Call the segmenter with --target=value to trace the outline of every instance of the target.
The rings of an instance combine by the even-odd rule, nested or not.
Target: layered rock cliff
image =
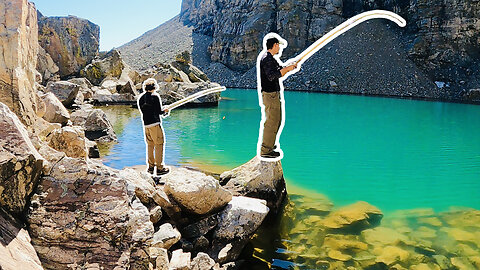
[[[154,54],[163,54],[157,50],[153,53],[149,48],[167,48],[168,41],[161,39],[165,30],[176,24],[176,34],[185,36],[184,41],[178,43],[183,47],[190,46],[194,64],[202,68],[211,79],[231,87],[256,88],[255,60],[260,51],[262,38],[267,32],[278,32],[289,44],[281,60],[286,60],[300,52],[330,30],[348,18],[364,11],[375,9],[392,10],[407,19],[407,27],[402,29],[386,21],[377,20],[361,24],[338,38],[307,61],[302,68],[302,72],[287,80],[285,88],[293,90],[305,90],[442,99],[447,100],[469,100],[471,92],[480,87],[480,44],[479,2],[470,0],[436,2],[428,0],[384,0],[376,1],[354,0],[273,0],[237,1],[183,0],[180,16],[120,48],[121,52],[126,54],[126,63],[137,62],[150,52],[157,61],[163,57]],[[139,49],[136,56],[130,54],[133,42]],[[150,46],[140,47],[148,40]]]

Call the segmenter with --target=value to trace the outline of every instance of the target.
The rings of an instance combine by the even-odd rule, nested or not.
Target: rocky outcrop
[[[37,110],[37,99],[34,87],[36,79],[36,70],[38,47],[38,42],[37,13],[34,4],[30,3],[26,0],[13,0],[4,2],[0,7],[0,22],[3,26],[0,30],[0,101],[9,107],[19,117],[22,122],[28,126],[32,125],[35,121]]]
[[[24,126],[16,115],[4,104],[0,103],[0,199],[0,207],[18,216],[23,212],[29,198],[38,182],[43,170],[43,159],[37,151],[32,143]]]
[[[123,71],[126,66],[117,50],[113,50],[109,52],[104,56],[100,59],[96,59],[90,64],[83,69],[80,73],[81,76],[86,78],[95,85],[99,86],[105,78],[114,78],[119,79]]]
[[[225,172],[220,175],[220,181],[225,188],[237,194],[245,196],[267,200],[267,205],[275,214],[279,209],[286,195],[286,188],[285,181],[283,177],[283,170],[280,161],[274,162],[261,161],[256,157],[245,164],[230,171]]]
[[[138,200],[134,198],[134,188],[130,188],[128,181],[119,176],[119,172],[96,162],[65,157],[54,163],[48,175],[44,176],[33,197],[28,216],[29,231],[31,235],[33,244],[44,267],[50,269],[81,268],[93,265],[104,268],[111,269],[115,267],[137,269],[148,269],[149,258],[148,253],[148,244],[152,239],[154,231],[153,225],[150,221],[148,209]]]
[[[212,177],[199,172],[196,172],[185,169],[175,169],[164,177],[166,194],[173,198],[179,205],[189,212],[200,215],[208,214],[220,209],[226,205],[232,198],[231,193],[224,189],[217,180]]]
[[[22,224],[15,220],[0,209],[0,259],[0,268],[6,270],[28,269],[43,270],[42,266],[34,248],[30,242],[31,240],[29,235],[25,228],[23,228]]]
[[[59,74],[62,78],[78,74],[82,68],[91,62],[98,53],[99,47],[99,36],[100,30],[99,26],[94,24],[90,21],[73,16],[63,17],[50,17],[42,16],[38,18],[38,41],[43,48],[51,57],[59,69]]]

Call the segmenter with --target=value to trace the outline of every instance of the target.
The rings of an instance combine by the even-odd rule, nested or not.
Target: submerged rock
[[[202,173],[182,168],[172,168],[170,173],[163,177],[165,181],[165,192],[170,196],[182,207],[186,210],[194,214],[203,215],[214,212],[225,206],[232,198],[231,193],[223,188],[216,179],[211,176],[208,176]]]
[[[267,200],[267,206],[275,213],[278,211],[286,195],[286,188],[281,161],[273,162],[262,161],[255,156],[252,160],[230,171],[225,172],[220,175],[220,181],[224,186],[227,189],[239,195]]]
[[[0,102],[0,206],[12,213],[17,214],[22,213],[27,203],[27,199],[31,194],[43,171],[43,163],[44,161],[32,143],[24,126],[16,115],[4,104]]]
[[[329,214],[323,221],[323,226],[329,229],[336,230],[344,230],[356,232],[379,225],[381,220],[383,216],[382,212],[377,208],[365,202],[357,202],[357,203],[344,207],[340,209]]]

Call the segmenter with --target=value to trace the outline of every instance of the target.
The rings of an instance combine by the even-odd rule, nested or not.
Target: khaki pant
[[[164,136],[163,129],[160,124],[152,127],[145,127],[145,136],[147,145],[148,159],[148,166],[151,168],[157,165],[157,171],[163,169],[163,162],[164,140]]]
[[[261,155],[266,154],[272,151],[276,140],[277,134],[279,130],[281,124],[282,116],[281,104],[280,99],[280,92],[274,92],[270,93],[268,92],[262,92],[262,97],[265,108],[265,115],[266,119],[264,124],[263,135],[263,139],[261,147]]]

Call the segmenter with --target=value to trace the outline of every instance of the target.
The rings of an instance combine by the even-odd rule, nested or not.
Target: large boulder
[[[359,232],[365,229],[371,228],[379,225],[382,218],[383,214],[379,209],[365,202],[361,201],[350,205],[346,206],[337,210],[337,211],[332,212],[324,219],[322,223],[327,229],[336,230],[341,230],[355,232]]]
[[[119,79],[123,71],[126,66],[117,50],[110,50],[103,58],[94,60],[80,72],[81,76],[86,78],[95,85],[100,85],[102,81],[106,78],[114,78]]]
[[[172,171],[164,177],[165,183],[165,190],[166,194],[173,198],[182,207],[189,212],[200,215],[204,215],[218,210],[225,206],[232,198],[231,193],[220,186],[219,182],[211,176],[208,176],[203,173],[183,168],[172,168]]]
[[[78,74],[79,71],[92,61],[94,57],[98,54],[99,46],[99,36],[100,30],[99,26],[94,24],[90,21],[73,16],[63,17],[52,17],[40,16],[38,19],[38,41],[40,44],[51,57],[58,67],[60,76],[64,77]]]
[[[245,245],[261,224],[267,215],[269,211],[265,201],[259,199],[244,197],[236,197],[236,195],[219,215],[218,225],[213,232],[213,241],[212,246],[209,252],[212,258],[218,262],[223,263],[236,260],[242,251]]]
[[[36,69],[38,49],[38,41],[37,14],[34,4],[24,0],[13,0],[9,1],[3,1],[0,7],[0,41],[0,101],[9,107],[27,127],[31,125],[35,122],[37,110],[37,100],[35,88],[36,76],[37,72]]]
[[[149,219],[148,209],[135,197],[135,193],[130,188],[127,180],[119,176],[119,172],[94,161],[65,157],[54,164],[48,175],[44,176],[35,193],[27,217],[33,244],[43,265],[47,269],[66,269],[72,266],[82,268],[92,264],[97,264],[99,268],[112,269],[116,267],[120,269],[148,269],[149,257],[146,251],[154,233],[154,228]]]
[[[253,198],[238,196],[240,197],[234,196],[223,211],[220,214],[218,224],[214,231],[213,237],[216,239],[228,240],[249,238],[261,224],[268,213],[270,209],[266,206],[266,202],[263,200]]]
[[[76,111],[71,114],[71,119],[73,124],[79,126],[83,127],[85,131],[85,135],[88,139],[98,141],[116,141],[117,139],[112,125],[105,113],[100,109],[92,109],[89,108],[85,109],[81,109]]]
[[[70,114],[63,104],[60,101],[53,93],[50,92],[41,97],[46,106],[46,112],[42,119],[44,119],[51,123],[59,123],[65,126],[70,118]]]
[[[43,159],[37,151],[32,143],[24,126],[16,115],[4,104],[0,102],[0,206],[12,213],[19,214],[23,212],[27,203],[27,199],[33,191],[33,189],[38,182],[43,170]]]
[[[66,126],[55,130],[48,136],[49,146],[58,151],[65,152],[67,156],[71,157],[80,158],[86,158],[88,154],[84,132],[83,128],[76,126]]]
[[[255,156],[252,160],[230,171],[225,172],[220,175],[220,181],[225,188],[239,195],[263,199],[267,201],[267,205],[272,212],[277,212],[286,196],[286,188],[281,161],[273,162],[262,161]]]
[[[74,102],[80,89],[80,86],[76,84],[66,81],[59,81],[57,82],[49,82],[46,87],[46,91],[48,92],[52,92],[66,107],[70,107]]]
[[[0,269],[5,270],[31,269],[34,270],[44,270],[35,250],[30,241],[31,241],[30,237],[23,225],[5,213],[0,208],[0,259]]]

